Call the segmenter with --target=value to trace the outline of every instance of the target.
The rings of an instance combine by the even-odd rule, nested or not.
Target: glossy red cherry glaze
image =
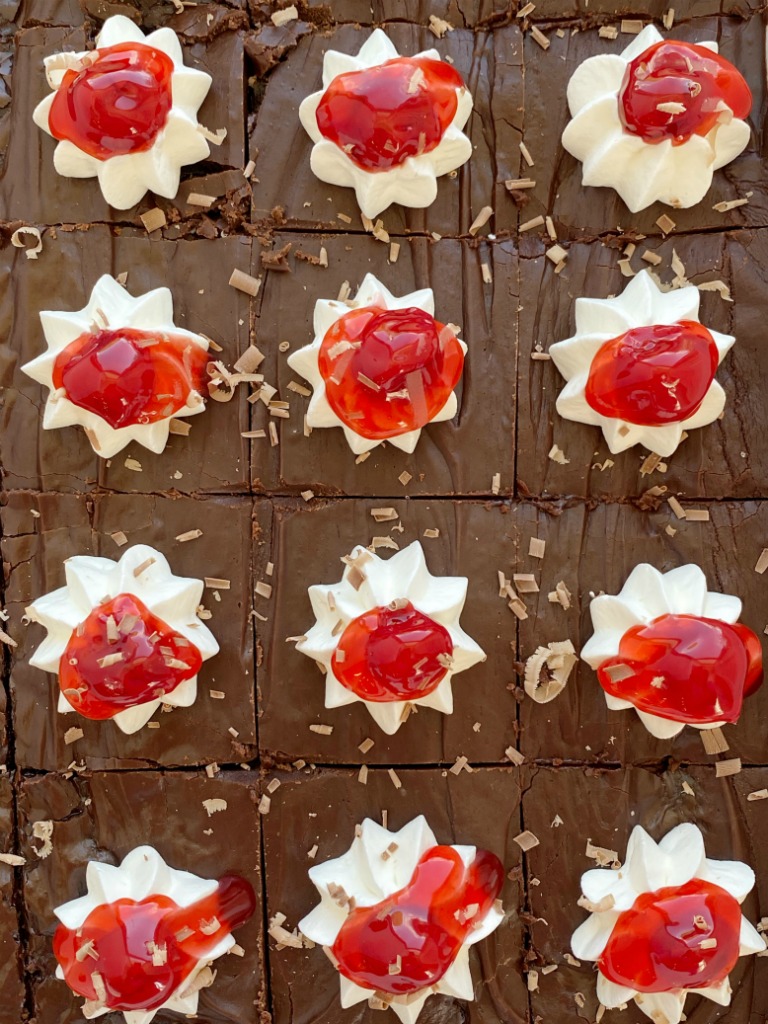
[[[760,686],[763,677],[762,650],[759,638],[746,626],[697,616],[668,614],[653,620],[650,624],[634,626],[622,636],[618,656],[607,660],[598,669],[598,678],[604,690],[615,697],[627,700],[640,710],[678,722],[705,724],[723,721],[735,722],[740,715],[743,697],[751,694]],[[625,666],[634,673],[624,678],[609,670],[616,666]]]
[[[426,426],[442,409],[461,376],[464,359],[463,351],[453,331],[417,307],[388,311],[379,307],[365,307],[348,313],[334,323],[323,338],[319,355],[319,370],[325,381],[327,401],[338,417],[357,434],[370,439],[386,439]]]
[[[408,994],[437,983],[448,970],[473,927],[486,916],[500,892],[504,876],[502,864],[494,854],[480,849],[467,869],[456,850],[447,846],[435,846],[422,856],[408,885],[374,906],[353,909],[342,926],[332,948],[340,973],[362,987],[394,994]],[[399,962],[400,970],[395,975],[389,972],[389,966]]]
[[[464,86],[460,74],[446,62],[425,58],[400,57],[368,69],[344,73],[335,77],[321,98],[316,115],[318,129],[324,137],[341,148],[356,165],[368,172],[386,171],[403,163],[407,158],[431,151],[437,146],[454,118],[458,106],[457,91]]]
[[[183,681],[196,675],[203,663],[199,649],[156,616],[134,595],[122,594],[93,609],[86,620],[73,631],[60,661],[59,670],[60,689],[74,709],[87,718],[96,720],[109,719],[122,710],[157,699],[162,699]]]
[[[79,149],[100,160],[115,156],[145,151],[150,147],[165,124],[172,105],[171,80],[174,62],[163,51],[141,43],[131,42],[98,49],[85,59],[90,62],[79,71],[72,69],[66,71],[56,92],[49,114],[49,128],[54,138],[69,140]]]
[[[697,411],[714,379],[718,364],[718,351],[711,334],[704,326],[696,322],[683,320],[671,325],[657,325],[634,328],[604,343],[592,359],[585,391],[587,403],[601,415],[640,425],[658,426],[684,421]]]
[[[179,907],[168,895],[152,895],[140,901],[125,898],[95,907],[76,931],[59,924],[53,940],[54,953],[63,970],[66,982],[73,991],[89,1000],[99,1002],[114,1010],[149,1010],[158,1008],[178,991],[200,961],[208,957],[219,942],[251,917],[255,909],[255,897],[250,883],[236,876],[224,876],[214,893],[185,907]]]
[[[610,980],[641,993],[660,993],[719,984],[729,974],[738,959],[741,910],[737,900],[721,887],[698,878],[681,885],[640,894],[630,909],[620,914],[598,963],[600,971]]]
[[[129,328],[103,329],[82,334],[57,355],[53,371],[53,388],[62,388],[72,403],[101,417],[114,429],[139,424],[149,424],[172,416],[185,406],[191,392],[203,392],[208,353],[204,348],[184,336]]]
[[[722,57],[703,46],[672,40],[664,40],[653,45],[628,64],[619,94],[619,112],[626,130],[653,144],[670,139],[673,145],[683,144],[694,135],[706,135],[719,121],[726,122],[733,116],[742,120],[749,114],[752,98],[748,85],[737,69]]]
[[[381,702],[418,699],[433,692],[445,676],[453,650],[453,643],[446,628],[419,611],[407,600],[388,606],[374,608],[350,622],[343,631],[332,659],[333,673],[342,685],[366,701]]]

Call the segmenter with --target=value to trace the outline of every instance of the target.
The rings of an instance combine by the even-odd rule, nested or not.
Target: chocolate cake
[[[605,679],[578,656],[598,629],[595,597],[619,595],[638,562],[665,573],[689,564],[704,571],[708,593],[744,602],[734,629],[753,658],[766,630],[764,591],[768,554],[768,462],[763,449],[768,198],[765,187],[766,14],[755,0],[694,0],[683,10],[622,0],[449,0],[148,2],[144,0],[0,0],[0,444],[3,575],[0,585],[0,1023],[67,1024],[106,1010],[107,1024],[121,1024],[119,1009],[62,981],[56,922],[90,893],[100,864],[116,868],[138,847],[202,884],[234,875],[253,888],[256,908],[201,985],[196,1010],[157,1002],[157,1024],[196,1018],[203,1024],[369,1024],[384,1010],[411,1024],[557,1024],[570,1016],[613,1024],[618,1011],[598,1001],[594,964],[572,955],[572,935],[601,906],[579,889],[585,871],[618,869],[639,825],[657,842],[681,823],[695,825],[711,859],[744,862],[757,878],[740,907],[750,926],[767,926],[768,883],[761,843],[767,786],[764,726],[768,688],[749,692],[735,724],[689,715],[675,737],[654,736],[633,707],[609,708]],[[590,57],[620,55],[650,23],[684,44],[713,40],[752,90],[748,143],[714,178],[702,202],[682,209],[654,202],[632,214],[614,189],[584,185],[585,164],[564,148],[569,81]],[[191,629],[205,623],[220,651],[200,664],[192,703],[164,703],[138,731],[60,710],[63,691],[56,674],[38,667],[54,630],[45,603],[69,583],[73,557],[119,560],[136,544],[154,551],[133,576],[164,557],[173,575],[204,588]],[[56,141],[32,120],[50,89],[43,58],[81,59],[116,14],[148,34],[172,28],[186,68],[211,76],[209,91],[197,87],[194,127],[209,144],[209,156],[182,164],[180,183],[119,210],[105,200],[101,178],[65,176],[54,168]],[[574,335],[579,300],[617,299],[644,272],[663,295],[699,289],[701,326],[736,341],[709,377],[724,389],[725,406],[667,457],[640,445],[616,452],[599,428],[562,415],[564,379],[550,348]],[[46,412],[58,395],[23,370],[50,345],[44,314],[84,311],[104,274],[137,299],[167,287],[175,326],[208,344],[201,416],[173,420],[164,451],[132,441],[104,459],[83,424],[52,428]],[[317,140],[306,126],[306,100],[330,80],[328,53],[350,62],[371,39],[407,58],[434,48],[471,115],[448,126],[469,139],[464,160],[431,172],[438,188],[433,202],[393,203],[373,218],[360,214],[360,191],[321,179]],[[394,990],[409,966],[393,956],[367,1000],[354,1002],[355,974],[337,954],[338,936],[316,941],[308,934],[329,906],[354,918],[359,849],[393,876],[379,903],[383,921],[412,882],[413,851],[390,838],[423,817],[435,848],[469,874],[487,856],[504,867],[492,900],[460,907],[447,927],[472,976],[470,988],[433,991],[419,1011]],[[443,410],[416,423],[414,450],[355,429],[323,393],[288,361],[314,345],[329,360],[323,311],[343,333],[364,282],[386,290],[373,306],[390,314],[404,296],[466,352]],[[431,636],[454,638],[432,681],[450,692],[407,690],[401,718],[385,730],[366,691],[338,700],[347,633],[374,612],[410,615],[428,587]],[[689,1023],[755,1024],[768,1014],[766,957],[736,943],[728,1010],[692,990],[684,1009]],[[370,568],[411,562],[410,587],[374,602]],[[100,978],[85,940],[75,960]],[[471,934],[495,913],[496,923],[470,951]],[[113,326],[102,309],[88,329],[97,336]],[[116,595],[91,593],[94,614]],[[401,674],[421,679],[427,656]],[[645,1018],[628,986],[631,1020]],[[154,967],[164,966],[165,951],[147,947]],[[387,391],[363,372],[354,384]],[[458,665],[459,635],[473,657]]]

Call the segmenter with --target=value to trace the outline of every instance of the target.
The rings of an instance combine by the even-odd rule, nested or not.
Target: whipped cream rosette
[[[204,586],[203,580],[174,576],[164,555],[143,544],[127,549],[118,562],[102,557],[80,555],[65,560],[66,585],[37,599],[25,611],[31,620],[44,626],[48,634],[29,661],[32,666],[57,675],[60,689],[58,712],[76,712],[92,720],[112,719],[128,735],[142,729],[162,703],[180,708],[192,705],[197,697],[197,674],[202,663],[220,650],[212,632],[196,617]]]
[[[86,307],[77,311],[44,311],[39,314],[48,350],[21,367],[26,374],[49,389],[43,420],[44,430],[82,425],[96,454],[108,459],[134,441],[156,453],[162,452],[168,440],[171,420],[203,412],[209,340],[173,324],[173,299],[169,289],[160,287],[135,298],[109,274],[96,281]]]
[[[86,873],[87,894],[53,909],[60,922],[52,942],[58,965],[55,975],[85,1000],[81,1011],[87,1020],[114,1011],[122,1011],[126,1024],[148,1024],[161,1009],[189,1016],[197,1015],[199,990],[212,984],[215,976],[208,966],[236,945],[231,931],[243,925],[255,911],[255,897],[251,884],[236,875],[225,876],[217,882],[169,867],[152,847],[145,846],[132,849],[119,866],[89,861]]]
[[[45,73],[52,92],[38,104],[33,113],[33,122],[57,140],[53,165],[60,175],[76,178],[97,178],[106,202],[116,209],[127,209],[139,202],[148,190],[167,198],[174,198],[179,188],[181,167],[207,158],[210,150],[196,117],[213,81],[208,74],[184,66],[182,49],[175,31],[164,26],[146,36],[128,17],[117,15],[105,20],[93,50],[80,53],[64,52],[45,57]]]
[[[690,564],[662,573],[646,563],[636,566],[618,595],[601,594],[591,600],[590,611],[595,632],[581,652],[581,656],[596,672],[610,710],[635,709],[646,728],[658,739],[674,738],[687,724],[703,731],[738,721],[744,697],[751,695],[762,683],[763,672],[761,641],[752,630],[738,622],[742,606],[739,597],[708,591],[706,577],[698,565]]]
[[[435,577],[429,573],[421,543],[415,542],[386,560],[358,545],[346,559],[343,577],[338,584],[309,586],[309,595],[316,622],[296,646],[300,652],[314,659],[325,672],[325,707],[338,708],[361,700],[384,733],[395,734],[405,719],[410,705],[427,707],[449,714],[453,711],[452,676],[486,659],[483,650],[460,628],[459,619],[465,602],[468,582],[465,577]]]
[[[581,162],[583,185],[613,187],[633,213],[660,201],[677,208],[689,208],[701,201],[712,184],[713,172],[735,159],[749,142],[750,128],[746,121],[753,101],[748,85],[735,67],[718,55],[718,43],[707,41],[694,44],[664,39],[652,25],[647,25],[621,54],[600,54],[586,59],[575,71],[567,86],[567,100],[572,118],[561,135],[564,148]]]
[[[416,208],[428,207],[437,196],[437,178],[458,168],[470,158],[473,146],[462,131],[472,110],[472,98],[459,73],[432,48],[411,57],[401,57],[385,32],[376,28],[355,57],[332,49],[325,53],[323,65],[323,89],[303,99],[299,111],[301,123],[314,142],[311,157],[311,170],[321,181],[354,188],[362,214],[372,219],[393,203]]]
[[[347,1008],[369,999],[376,1008],[389,1007],[404,1024],[414,1024],[430,994],[443,994],[470,1001],[474,998],[468,948],[491,934],[504,920],[499,898],[504,878],[504,868],[495,854],[470,846],[440,846],[423,816],[418,816],[397,832],[391,832],[369,819],[364,820],[349,850],[341,857],[313,866],[308,873],[322,900],[298,925],[305,937],[322,946],[340,973],[341,1007]]]
[[[567,383],[557,398],[556,409],[567,420],[599,426],[613,455],[638,444],[666,458],[675,452],[684,433],[716,421],[725,407],[725,391],[715,379],[716,370],[736,339],[710,329],[699,323],[699,290],[693,285],[662,292],[648,270],[634,276],[620,295],[610,299],[578,298],[575,304],[576,334],[549,347],[550,356]]]
[[[694,824],[682,824],[668,832],[658,844],[641,826],[635,827],[629,840],[625,864],[619,869],[597,868],[582,875],[582,905],[592,913],[572,936],[572,950],[577,959],[597,962],[597,995],[601,1004],[610,1009],[622,1007],[631,1000],[657,1024],[678,1024],[683,1019],[686,995],[701,995],[724,1007],[731,1003],[731,989],[728,976],[739,957],[764,951],[766,942],[741,913],[740,905],[755,884],[754,870],[739,861],[707,860],[702,833]]]
[[[366,453],[385,441],[407,453],[415,451],[423,426],[452,419],[459,407],[455,393],[463,368],[467,345],[457,337],[458,327],[442,324],[434,318],[434,294],[427,288],[396,298],[373,274],[366,274],[353,301],[319,299],[314,307],[314,342],[289,355],[288,364],[310,382],[314,390],[307,412],[307,424],[313,428],[341,427],[354,454]]]

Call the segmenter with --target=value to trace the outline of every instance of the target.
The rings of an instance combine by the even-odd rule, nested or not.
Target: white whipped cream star
[[[22,367],[23,372],[50,390],[44,408],[43,429],[54,429],[70,426],[83,426],[96,453],[107,460],[134,441],[156,453],[164,451],[168,438],[172,419],[194,415],[204,410],[204,399],[196,390],[189,391],[185,405],[170,415],[154,422],[114,428],[98,414],[77,405],[68,398],[64,389],[56,389],[53,380],[54,367],[58,354],[79,337],[96,328],[116,329],[133,328],[160,334],[166,333],[181,337],[207,352],[209,341],[201,336],[175,326],[173,322],[173,300],[169,288],[158,288],[135,298],[110,275],[103,275],[94,286],[86,307],[77,311],[41,311],[40,318],[47,346],[46,351]]]
[[[697,410],[687,419],[658,426],[636,424],[601,414],[588,403],[585,392],[593,359],[606,342],[634,328],[658,325],[671,325],[680,320],[699,321],[700,292],[694,285],[662,292],[648,270],[643,270],[631,279],[622,293],[611,299],[578,298],[575,303],[576,335],[550,346],[549,352],[558,370],[568,382],[558,396],[555,408],[567,420],[600,426],[611,453],[617,454],[639,443],[664,458],[672,455],[680,443],[684,432],[710,424],[720,416],[725,406],[725,391],[714,379]],[[735,341],[734,337],[708,329],[716,346],[720,363]]]
[[[335,584],[310,586],[308,591],[316,623],[296,646],[297,650],[318,662],[325,670],[325,708],[337,708],[359,701],[365,704],[371,716],[385,733],[393,735],[403,722],[408,704],[431,708],[449,715],[454,710],[451,683],[453,676],[484,660],[485,653],[460,627],[459,620],[466,598],[468,582],[465,577],[435,577],[429,573],[421,543],[414,542],[386,560],[360,546],[351,553],[350,560],[365,577],[357,590],[350,579],[354,565],[346,564],[341,582]],[[343,685],[333,673],[332,660],[344,630],[351,621],[371,610],[404,599],[410,601],[416,610],[428,616],[447,630],[453,643],[452,662],[437,687],[428,695],[408,701],[374,702],[365,700]]]
[[[165,555],[146,545],[137,545],[128,549],[117,562],[108,558],[84,555],[70,557],[64,562],[66,585],[35,600],[25,611],[29,619],[42,625],[48,634],[28,662],[32,666],[58,676],[60,660],[73,633],[95,608],[121,594],[132,594],[172,630],[184,637],[197,649],[204,662],[218,653],[219,646],[211,631],[196,617],[204,586],[203,580],[174,576]],[[120,711],[111,720],[126,734],[137,732],[147,723],[162,703],[177,707],[188,707],[194,703],[197,695],[197,676],[191,676],[164,696]],[[58,713],[67,713],[75,710],[64,695],[59,693]]]
[[[633,626],[647,624],[666,614],[699,616],[734,624],[740,618],[742,603],[739,597],[708,591],[706,577],[699,566],[690,563],[662,574],[646,562],[635,567],[618,595],[601,594],[591,600],[590,609],[594,633],[581,652],[581,658],[596,670],[607,660],[618,656],[622,637]],[[703,724],[678,722],[636,709],[638,716],[651,734],[659,739],[669,739],[679,734],[687,723],[700,730],[722,727],[725,721]],[[634,707],[632,702],[604,693],[609,710],[622,710]]]
[[[408,157],[404,162],[387,170],[369,172],[361,168],[337,145],[323,136],[318,128],[316,115],[321,99],[335,77],[344,73],[372,68],[398,57],[398,51],[383,30],[376,28],[355,57],[332,49],[325,53],[323,65],[323,89],[304,98],[299,109],[301,123],[314,142],[310,160],[312,172],[321,180],[336,185],[354,187],[358,204],[363,214],[372,219],[394,202],[413,209],[430,206],[437,196],[437,177],[444,175],[464,164],[471,157],[472,149],[470,141],[462,131],[472,111],[472,97],[465,86],[457,90],[458,106],[453,119],[436,147],[417,156]],[[435,48],[417,53],[414,58],[442,60]]]
[[[741,904],[755,884],[754,870],[741,862],[710,860],[706,858],[702,834],[697,826],[685,823],[671,830],[657,844],[640,825],[634,828],[628,844],[626,860],[621,869],[598,868],[584,873],[581,883],[583,895],[591,904],[612,903],[609,909],[595,912],[577,929],[572,938],[573,955],[582,960],[597,961],[603,953],[621,912],[630,909],[639,895],[668,887],[681,886],[696,878],[720,886]],[[599,1001],[609,1009],[620,1007],[633,999],[638,1007],[657,1024],[680,1024],[687,995],[702,995],[723,1006],[730,1005],[731,988],[727,977],[721,984],[687,989],[680,988],[661,993],[643,993],[611,981],[598,968],[597,993]],[[754,927],[742,915],[739,942],[739,957],[764,951],[766,944]]]
[[[345,301],[320,299],[315,304],[313,328],[315,333],[312,343],[292,353],[288,358],[288,365],[312,384],[313,392],[307,411],[307,425],[312,428],[341,427],[351,450],[357,455],[367,452],[384,443],[383,439],[373,439],[365,437],[346,424],[334,411],[327,398],[325,381],[319,369],[319,356],[324,337],[334,324],[353,309],[375,306],[388,310],[396,310],[417,307],[434,318],[435,305],[433,289],[423,289],[396,298],[374,275],[369,273],[364,278],[354,299]],[[413,453],[419,440],[422,428],[386,438],[387,443],[407,453]],[[454,391],[430,422],[435,423],[453,419],[459,405]],[[466,355],[467,345],[457,338],[462,351]]]
[[[174,64],[171,79],[172,103],[166,121],[149,148],[140,152],[120,154],[102,160],[82,150],[68,139],[59,140],[54,153],[54,168],[65,177],[84,178],[97,177],[105,199],[114,209],[127,209],[138,203],[148,190],[167,198],[174,198],[178,192],[181,167],[207,158],[211,150],[198,125],[197,114],[210,88],[212,79],[207,73],[185,67],[181,45],[175,32],[166,26],[146,35],[127,17],[118,14],[105,21],[95,43],[95,50],[125,43],[143,43],[165,53]],[[46,77],[53,91],[37,105],[33,113],[34,123],[50,135],[49,116],[56,92],[69,68],[79,68],[83,58],[92,57],[94,50],[81,53],[60,53],[45,58]]]
[[[340,886],[358,907],[370,907],[397,892],[408,884],[421,857],[438,843],[423,815],[413,819],[398,832],[391,832],[370,819],[366,819],[348,851],[341,857],[313,866],[308,873],[321,898],[320,904],[300,922],[299,929],[306,937],[328,949],[332,947],[347,916],[347,911],[331,894]],[[494,905],[475,929],[471,930],[452,964],[436,985],[408,996],[395,996],[387,1003],[403,1024],[414,1024],[427,998],[433,994],[442,994],[469,1001],[474,999],[468,947],[487,937],[503,922],[504,914]],[[369,999],[373,992],[340,975],[341,1006],[347,1008]],[[454,846],[466,867],[475,859],[476,846]]]
[[[568,83],[567,98],[572,118],[563,132],[562,141],[564,148],[583,164],[582,181],[584,185],[614,187],[631,212],[637,212],[657,201],[679,208],[689,208],[701,201],[711,186],[714,171],[726,165],[738,156],[749,142],[750,130],[746,121],[734,117],[724,118],[704,136],[694,134],[682,144],[674,146],[670,138],[658,143],[649,143],[624,128],[619,111],[619,94],[628,64],[663,38],[653,25],[647,25],[620,55],[601,54],[588,58],[576,70]],[[718,44],[711,41],[701,41],[696,44],[718,53]]]
[[[163,895],[169,897],[180,907],[185,907],[214,893],[218,886],[217,881],[201,878],[191,873],[170,868],[153,847],[141,846],[129,852],[118,867],[92,860],[88,863],[86,871],[87,894],[53,909],[54,913],[66,928],[77,931],[96,907],[123,899],[129,899],[138,902],[150,896]],[[153,1010],[122,1011],[126,1024],[149,1024],[160,1010],[171,1010],[186,1016],[195,1016],[198,1008],[199,988],[212,984],[213,978],[199,977],[211,962],[228,952],[236,943],[231,934],[227,934],[184,980],[181,988],[173,993],[169,999]],[[113,1011],[108,1007],[86,1002],[82,1008],[83,1016],[89,1020]],[[63,981],[64,973],[59,965],[55,976]]]

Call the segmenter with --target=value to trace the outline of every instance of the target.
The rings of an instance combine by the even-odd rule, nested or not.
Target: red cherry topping
[[[494,854],[480,849],[467,869],[456,850],[447,846],[435,846],[422,856],[408,885],[374,906],[353,908],[342,926],[332,948],[340,972],[361,987],[397,994],[408,994],[437,983],[448,970],[473,927],[484,919],[500,892],[504,877],[502,864]],[[398,973],[390,973],[390,965],[400,964]]]
[[[91,911],[82,926],[74,931],[60,924],[54,936],[53,949],[70,989],[89,1000],[103,1003],[112,1010],[155,1010],[176,993],[200,961],[207,958],[219,942],[251,917],[255,909],[255,896],[250,883],[236,876],[224,876],[214,893],[185,907],[180,907],[167,895],[152,895],[138,902],[127,898],[98,906]]]
[[[381,702],[418,699],[433,692],[447,673],[453,651],[453,643],[446,628],[419,611],[407,600],[389,606],[374,608],[350,622],[343,631],[332,660],[333,675],[347,688],[366,701]]]
[[[749,113],[753,99],[748,85],[737,69],[722,57],[703,46],[665,39],[653,45],[628,64],[619,94],[619,112],[626,130],[653,144],[670,139],[673,145],[683,144],[694,134],[704,136],[719,122],[726,123],[733,116],[743,120]]]
[[[49,128],[54,138],[69,140],[79,149],[100,160],[115,156],[141,152],[150,148],[166,122],[172,103],[171,80],[174,62],[163,51],[141,43],[129,42],[99,49],[85,59],[89,62],[79,71],[72,69],[66,71],[55,95],[49,114]]]
[[[368,69],[344,73],[335,77],[321,98],[316,115],[318,129],[324,137],[343,149],[352,161],[367,172],[385,171],[400,165],[408,158],[433,150],[439,143],[454,117],[458,106],[458,91],[465,85],[458,72],[446,62],[425,58],[399,57]]]
[[[722,982],[738,960],[741,911],[738,901],[720,886],[697,878],[683,884],[640,894],[630,909],[622,912],[613,928],[608,943],[599,960],[599,969],[609,980],[642,993],[663,993],[679,989],[702,988]]]
[[[759,638],[746,626],[703,617],[667,614],[653,620],[650,624],[633,626],[622,637],[618,656],[607,660],[598,669],[599,681],[604,690],[615,697],[630,701],[637,709],[674,721],[701,724],[738,721],[744,697],[757,690],[763,679],[762,652]],[[616,666],[631,669],[632,675],[609,671]]]
[[[640,425],[659,426],[683,421],[693,415],[700,406],[714,378],[718,364],[718,351],[710,332],[698,322],[683,320],[671,325],[657,325],[634,328],[604,343],[597,352],[592,361],[585,391],[587,403],[601,415]]]
[[[184,681],[196,675],[203,661],[197,647],[152,613],[137,596],[125,593],[94,608],[84,622],[73,631],[60,661],[59,684],[62,692],[74,709],[87,718],[95,720],[109,719],[122,710],[164,697]]]
[[[370,439],[386,439],[426,426],[442,409],[461,376],[464,359],[462,348],[451,328],[436,321],[427,313],[416,307],[388,311],[379,307],[364,307],[345,314],[331,326],[322,341],[319,356],[319,370],[325,381],[327,401],[338,417],[357,434]]]
[[[205,371],[209,358],[206,350],[188,338],[178,335],[153,332],[130,328],[112,330],[104,329],[82,334],[57,354],[53,371],[53,384],[56,389],[63,388],[68,399],[76,405],[101,417],[114,429],[137,424],[148,424],[170,417],[183,408],[192,392],[204,390]]]

